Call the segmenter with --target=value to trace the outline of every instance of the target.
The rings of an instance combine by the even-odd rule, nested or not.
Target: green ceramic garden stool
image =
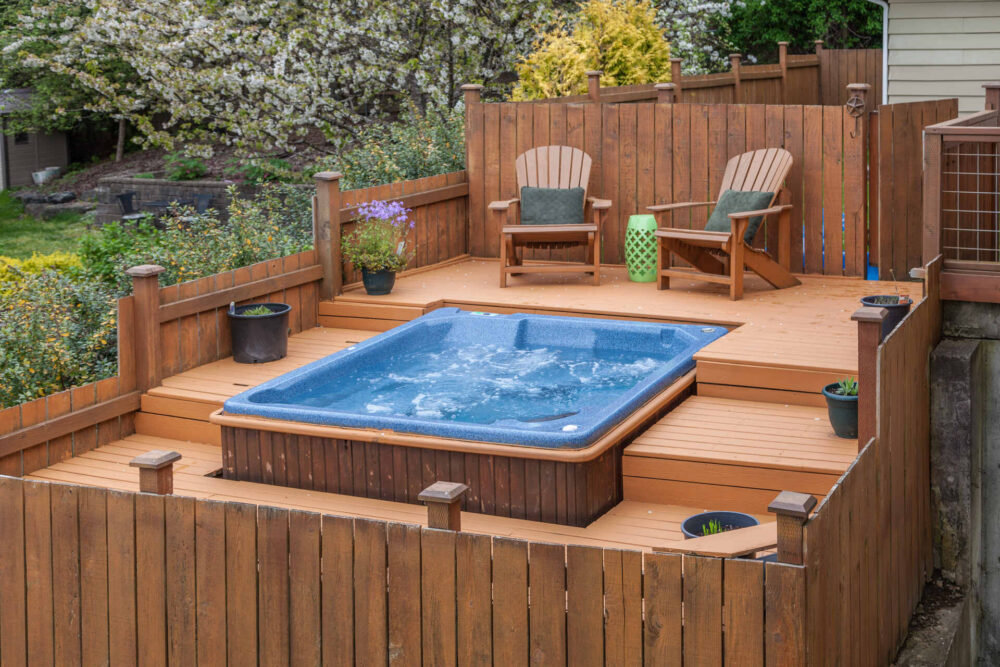
[[[652,282],[656,280],[656,262],[657,252],[655,234],[657,223],[654,215],[643,214],[630,216],[627,226],[625,238],[625,258],[630,280],[636,282]]]

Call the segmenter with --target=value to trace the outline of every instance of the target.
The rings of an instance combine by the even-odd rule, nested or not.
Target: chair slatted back
[[[721,185],[719,195],[727,190],[769,192],[775,193],[770,205],[773,205],[780,195],[786,177],[792,165],[792,156],[788,151],[778,148],[768,148],[748,152],[731,158],[727,164]]]
[[[592,161],[586,153],[575,147],[551,145],[530,149],[519,156],[515,163],[518,191],[523,187],[558,188],[565,189],[579,187],[584,188],[585,199]]]

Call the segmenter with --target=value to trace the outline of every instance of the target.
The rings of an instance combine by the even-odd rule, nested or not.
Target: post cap
[[[156,276],[164,272],[166,269],[161,266],[153,264],[148,264],[144,265],[140,265],[129,268],[126,270],[126,274],[132,277],[151,277]]]
[[[991,82],[987,82],[983,84],[982,85],[983,88],[988,89],[1000,88],[1000,81],[995,81]]]
[[[817,39],[813,41],[815,45],[820,45],[820,46],[824,44],[824,40],[820,39]]]
[[[343,174],[339,172],[327,171],[324,171],[314,174],[314,179],[318,181],[337,181],[342,178]]]
[[[665,83],[661,82],[654,85],[654,90],[673,90],[677,87],[674,83],[666,82]]]
[[[851,83],[846,86],[849,91],[856,92],[864,91],[866,92],[872,88],[871,84],[863,83]]]
[[[874,322],[881,323],[888,313],[887,309],[880,307],[868,306],[864,306],[855,311],[851,318],[853,321],[862,322]]]
[[[785,46],[787,47],[790,43],[791,42],[785,41],[780,41],[776,43],[780,46]]]
[[[683,58],[677,57],[671,57],[670,60],[671,63],[681,63],[683,62]]]
[[[601,70],[589,70],[585,72],[586,76],[591,77],[598,76],[598,77],[603,75],[605,73]]]
[[[479,91],[483,89],[483,87],[481,84],[467,83],[460,86],[460,91]]]
[[[927,272],[925,268],[919,267],[910,268],[909,275],[913,280],[925,280]]]
[[[730,60],[735,59],[742,59],[742,55],[739,53],[732,53],[728,56]]]
[[[445,502],[449,503],[455,501],[470,488],[463,483],[439,481],[427,487],[418,495],[418,499],[422,502]]]
[[[792,516],[803,519],[808,518],[809,514],[817,503],[816,498],[812,495],[788,491],[783,491],[768,505],[768,511],[776,514]]]
[[[160,469],[165,467],[182,458],[181,454],[175,451],[159,450],[152,450],[134,458],[130,461],[129,465],[133,467],[148,469]]]

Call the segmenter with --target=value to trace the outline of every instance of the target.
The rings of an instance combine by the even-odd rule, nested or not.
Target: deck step
[[[336,300],[334,301],[321,301],[319,305],[319,323],[321,327],[356,329],[376,331],[385,331],[423,315],[429,309],[413,306],[375,304]]]
[[[838,438],[831,431],[824,408],[712,397],[700,395],[690,398],[635,439],[625,450],[623,458],[624,499],[642,502],[676,504],[682,498],[685,504],[702,506],[706,509],[724,509],[760,514],[781,490],[797,491],[823,497],[856,457],[858,441]]]

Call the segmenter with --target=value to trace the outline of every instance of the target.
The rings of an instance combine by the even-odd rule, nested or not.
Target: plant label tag
[[[400,241],[398,245],[396,253],[398,256],[402,256],[404,251],[405,246],[405,242]]]

